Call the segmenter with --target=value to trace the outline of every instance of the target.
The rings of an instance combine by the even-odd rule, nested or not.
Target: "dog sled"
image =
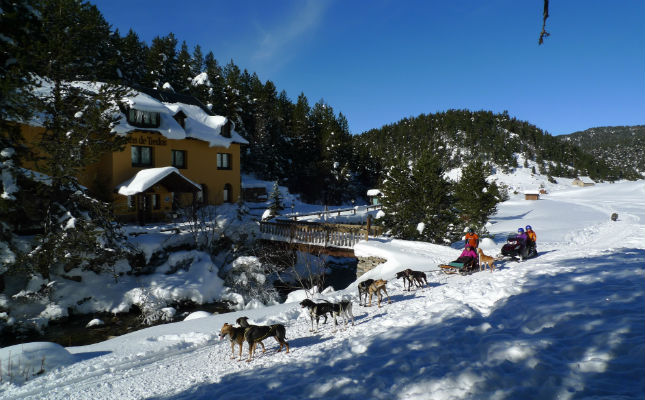
[[[444,264],[439,265],[440,270],[446,274],[455,274],[468,275],[474,272],[479,270],[479,265],[476,259],[471,265],[467,265],[464,263],[455,261]]]

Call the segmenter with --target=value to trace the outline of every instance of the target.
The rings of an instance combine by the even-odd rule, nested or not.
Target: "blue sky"
[[[547,29],[551,34],[541,46],[537,44],[542,22],[543,0],[432,1],[384,0],[311,0],[239,1],[93,0],[108,22],[125,34],[131,27],[147,44],[156,36],[173,32],[180,42],[185,39],[191,49],[198,43],[204,52],[212,51],[222,65],[232,59],[241,68],[256,72],[263,81],[270,80],[294,101],[302,91],[312,104],[322,99],[347,117],[352,133],[358,133],[412,116],[455,108],[461,109],[503,111],[534,124],[554,135],[600,126],[645,124],[645,2],[638,0],[559,0],[551,1]]]

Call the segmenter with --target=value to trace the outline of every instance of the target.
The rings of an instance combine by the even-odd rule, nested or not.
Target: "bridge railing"
[[[290,242],[305,243],[325,247],[351,248],[361,240],[365,240],[369,236],[375,237],[381,235],[382,231],[380,227],[370,227],[370,232],[368,233],[365,226],[350,225],[342,224],[330,224],[299,221],[262,221],[260,224],[260,231],[266,239],[270,239]]]
[[[280,215],[281,218],[288,218],[293,220],[297,220],[302,217],[315,216],[322,218],[326,217],[329,218],[333,216],[339,216],[344,213],[347,214],[356,214],[358,210],[358,212],[368,212],[371,210],[377,210],[382,208],[382,205],[366,205],[362,206],[358,206],[350,208],[345,208],[321,210],[312,212],[304,213],[289,213]]]

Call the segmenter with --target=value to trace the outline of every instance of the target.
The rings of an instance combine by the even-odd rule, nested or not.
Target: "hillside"
[[[583,150],[601,159],[609,165],[615,168],[627,171],[633,168],[637,169],[641,174],[645,173],[645,125],[639,125],[635,126],[618,126],[598,127],[576,132],[566,135],[562,135],[557,137],[564,142],[572,143],[579,147]]]
[[[457,167],[476,159],[495,164],[505,170],[509,170],[517,166],[516,155],[521,154],[523,159],[535,161],[537,165],[537,172],[550,176],[573,177],[580,175],[588,175],[598,180],[634,179],[638,176],[631,168],[615,168],[587,152],[572,141],[564,142],[528,122],[511,117],[507,113],[497,114],[487,111],[449,110],[445,112],[423,115],[404,119],[396,123],[368,131],[354,138],[358,154],[362,155],[365,164],[377,169],[398,163],[416,159],[424,152],[430,151],[441,156],[446,169]]]
[[[577,188],[565,183],[538,202],[529,202],[515,196],[503,204],[491,222],[495,240],[485,239],[481,245],[488,255],[497,253],[507,233],[530,223],[537,229],[539,257],[521,263],[501,262],[495,271],[462,276],[437,273],[436,264],[458,256],[457,249],[425,243],[383,239],[361,243],[356,250],[362,256],[380,256],[388,261],[360,278],[387,278],[391,301],[380,308],[358,306],[355,283],[345,290],[320,296],[327,299],[354,298],[355,325],[335,331],[329,322],[316,333],[309,332],[309,317],[297,303],[305,293],[294,293],[289,302],[268,307],[211,316],[150,328],[92,345],[66,348],[44,342],[15,346],[0,350],[4,377],[0,386],[2,399],[130,399],[153,398],[179,399],[244,398],[291,399],[314,398],[337,399],[351,398],[450,399],[495,398],[641,398],[645,384],[645,285],[643,265],[645,226],[643,181],[599,184],[592,188]],[[291,352],[276,353],[277,345],[273,338],[266,339],[267,353],[258,352],[251,363],[232,361],[229,339],[217,340],[220,327],[245,314],[256,324],[285,324]],[[394,273],[406,267],[428,272],[429,286],[410,292],[403,291]],[[22,375],[9,376],[8,359],[25,370],[44,371],[25,382]],[[608,218],[613,211],[621,215],[615,223]]]

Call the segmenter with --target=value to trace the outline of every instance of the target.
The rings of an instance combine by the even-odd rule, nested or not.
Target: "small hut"
[[[581,176],[583,177],[578,177],[573,180],[572,183],[573,185],[581,187],[586,187],[593,186],[596,184],[595,183],[592,179],[587,176]]]
[[[370,205],[380,205],[381,201],[380,200],[383,196],[382,192],[378,189],[368,189],[367,194],[368,200]]]
[[[525,198],[525,200],[539,200],[540,192],[537,190],[528,190],[524,192]]]

